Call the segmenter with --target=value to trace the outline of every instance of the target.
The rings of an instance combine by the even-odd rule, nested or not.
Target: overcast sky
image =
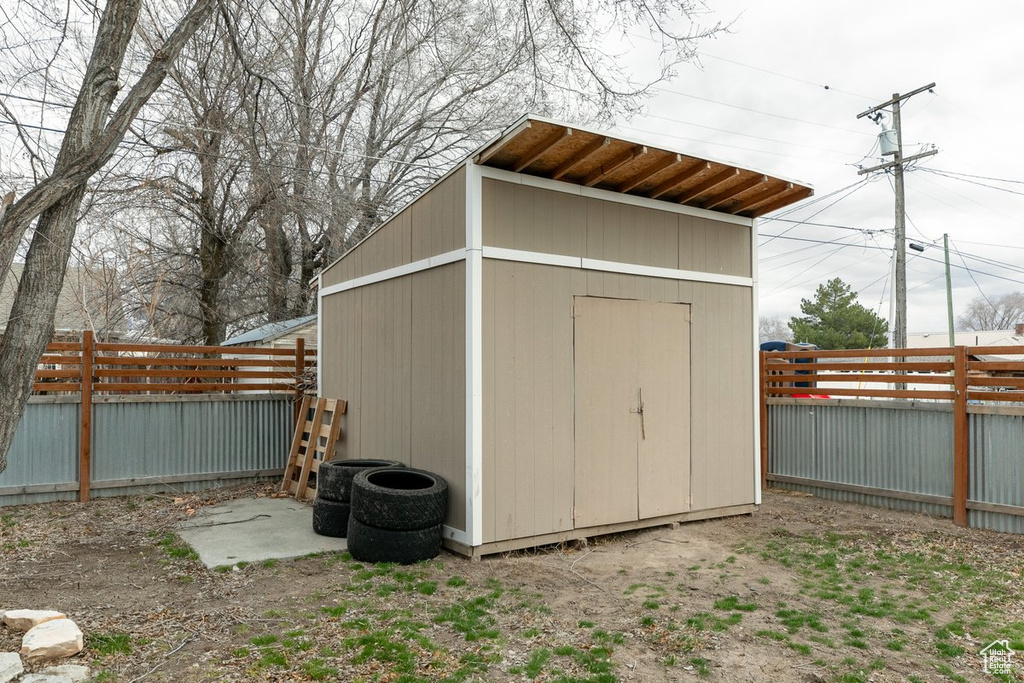
[[[927,247],[922,254],[908,249],[908,332],[935,332],[947,329],[942,234],[950,235],[954,313],[959,315],[971,299],[1024,289],[1024,241],[1019,224],[1024,208],[1024,143],[1020,127],[1024,96],[1024,44],[1019,35],[1024,23],[1024,4],[986,1],[971,6],[950,2],[873,3],[806,0],[766,1],[710,0],[704,22],[733,21],[730,32],[702,44],[700,64],[686,67],[650,101],[647,113],[617,128],[621,134],[688,153],[731,162],[813,185],[815,197],[760,221],[760,314],[788,317],[799,314],[799,303],[830,277],[839,276],[858,292],[861,303],[888,318],[895,201],[890,175],[878,174],[859,186],[858,167],[883,163],[875,146],[880,127],[855,115],[874,105],[934,81],[936,88],[905,101],[902,116],[905,157],[933,144],[940,152],[906,174],[908,239]]]

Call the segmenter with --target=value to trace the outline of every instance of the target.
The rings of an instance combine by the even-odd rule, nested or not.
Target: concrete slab
[[[293,558],[320,552],[347,550],[347,539],[319,536],[312,531],[312,508],[293,499],[257,498],[253,499],[240,499],[200,509],[194,517],[177,525],[177,532],[199,555],[202,562],[210,568],[246,562],[250,563],[273,559]]]

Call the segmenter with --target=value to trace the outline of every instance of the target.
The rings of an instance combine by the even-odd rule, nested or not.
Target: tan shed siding
[[[692,509],[702,509],[750,503],[754,502],[754,460],[752,450],[754,379],[752,375],[752,289],[743,287],[697,283],[686,283],[692,294],[692,316],[691,333],[693,418],[692,439]]]
[[[574,447],[573,296],[578,295],[647,300],[691,304],[692,413],[691,470],[692,511],[753,502],[753,455],[751,289],[484,259],[483,353],[484,363],[483,488],[484,543],[572,529]]]
[[[585,273],[575,270],[484,260],[483,345],[484,442],[483,463],[483,542],[532,536],[572,528],[573,478],[573,420],[572,291],[585,288]]]
[[[465,264],[460,262],[324,297],[322,301],[323,338],[321,395],[348,399],[349,405],[344,425],[343,452],[345,458],[384,458],[400,460],[412,466],[441,474],[450,484],[449,514],[445,524],[465,531]]]
[[[412,202],[323,272],[323,286],[329,286],[465,247],[465,168],[460,168]]]
[[[415,274],[411,277],[413,300],[411,323],[411,433],[412,443],[408,462],[414,467],[441,474],[449,482],[449,507],[446,525],[466,531],[466,379],[465,262],[458,262]]]
[[[486,178],[483,182],[484,244],[488,246],[588,258],[625,263],[747,277],[751,276],[750,227],[703,218],[574,195]]]
[[[465,246],[465,209],[466,200],[465,191],[466,183],[464,167],[460,167],[457,171],[423,195],[409,207],[411,214],[412,261],[448,252]]]

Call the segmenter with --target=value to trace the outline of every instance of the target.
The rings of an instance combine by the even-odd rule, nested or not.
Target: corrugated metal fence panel
[[[146,490],[184,491],[248,480],[281,470],[286,462],[294,426],[293,395],[255,395],[162,397],[158,400],[136,397],[124,400],[97,400],[93,405],[92,436],[92,480],[94,497],[124,495]],[[79,403],[29,403],[10,452],[7,469],[0,474],[0,491],[9,487],[56,487],[74,490],[0,493],[0,506],[77,499]]]
[[[824,481],[916,493],[950,496],[952,489],[952,422],[949,409],[939,404],[915,405],[905,402],[823,401],[814,404],[789,402],[769,406],[769,432],[772,473]],[[830,499],[946,516],[951,514],[950,507],[858,493],[775,482],[775,486],[805,491]]]
[[[141,478],[167,477],[173,481],[182,477],[247,472],[283,468],[287,458],[291,434],[294,429],[292,396],[254,396],[242,395],[226,400],[96,403],[93,407],[93,482],[99,487],[104,482]],[[99,489],[93,495],[119,495],[138,490],[138,485]],[[183,482],[177,481],[172,488],[184,491]]]
[[[0,475],[0,491],[9,487],[31,486],[75,486],[75,491],[22,493],[0,495],[0,505],[14,505],[27,503],[77,499],[78,443],[80,403],[67,401],[57,402],[52,401],[40,402],[33,400],[27,406],[8,455],[7,467]]]
[[[1024,415],[992,414],[971,413],[970,418],[970,461],[969,500],[1019,506],[1024,506],[1024,451],[1020,448],[1024,440]],[[1007,532],[1024,533],[1024,517],[997,513],[969,510],[969,522],[971,526]]]

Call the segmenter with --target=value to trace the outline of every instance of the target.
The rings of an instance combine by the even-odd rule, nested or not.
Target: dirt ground
[[[76,620],[86,634],[86,650],[74,660],[91,666],[98,681],[332,680],[412,683],[422,681],[547,681],[609,683],[615,681],[992,681],[978,652],[996,638],[1024,650],[1024,603],[1019,590],[1024,563],[1024,537],[956,528],[949,521],[770,490],[757,514],[591,539],[589,543],[543,548],[470,562],[451,554],[411,567],[363,565],[340,553],[208,571],[170,529],[198,507],[240,496],[270,495],[272,485],[223,489],[184,496],[152,496],[0,508],[0,608],[60,609]],[[0,627],[0,651],[17,651],[20,638]],[[1019,665],[1001,680],[1024,680]]]

